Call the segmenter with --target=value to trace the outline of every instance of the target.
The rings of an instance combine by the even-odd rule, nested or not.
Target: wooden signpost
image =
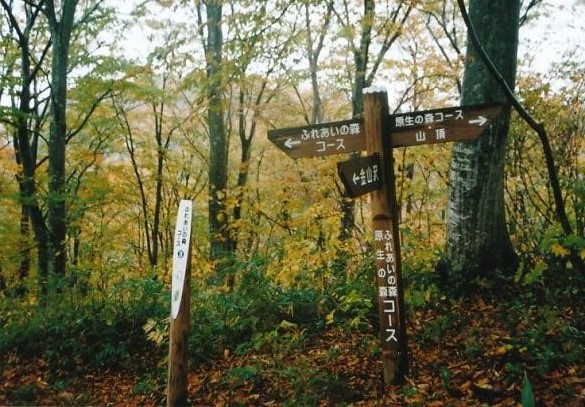
[[[375,88],[364,89],[364,118],[302,127],[268,131],[268,138],[290,157],[297,158],[363,151],[367,151],[367,156],[346,161],[338,164],[338,172],[350,198],[370,193],[374,244],[374,267],[376,279],[384,380],[386,384],[400,383],[408,373],[407,343],[398,222],[398,207],[396,202],[393,148],[475,139],[501,114],[501,105],[476,105],[389,115],[387,93],[383,90]]]
[[[188,200],[181,200],[178,211],[175,230],[173,256],[173,267],[171,289],[171,311],[169,353],[169,363],[167,389],[167,406],[187,405],[188,346],[190,303],[191,245],[192,201]]]

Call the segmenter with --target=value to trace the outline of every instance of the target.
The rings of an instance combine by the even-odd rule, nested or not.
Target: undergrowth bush
[[[58,297],[48,298],[44,304],[32,304],[5,298],[0,300],[0,310],[3,328],[0,332],[0,354],[5,355],[12,353],[26,359],[44,358],[52,371],[76,371],[82,367],[93,368],[118,368],[124,365],[130,366],[137,365],[137,359],[152,351],[153,347],[142,332],[142,327],[149,317],[159,318],[167,312],[166,291],[158,281],[148,280],[125,280],[114,286],[112,290],[100,297],[97,293],[79,299],[74,287],[62,292]],[[77,298],[71,302],[66,298]]]
[[[256,335],[272,331],[284,321],[314,330],[320,329],[323,325],[323,314],[321,294],[316,289],[309,287],[283,287],[274,282],[255,266],[243,269],[234,287],[230,291],[225,287],[195,287],[192,294],[190,348],[195,361],[204,360],[221,355],[225,350],[236,351],[252,346],[253,339]]]

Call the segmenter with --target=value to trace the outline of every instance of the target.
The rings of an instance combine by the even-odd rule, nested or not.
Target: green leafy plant
[[[523,407],[535,407],[535,401],[531,383],[528,378],[526,371],[524,371],[524,376],[521,395],[521,402]]]

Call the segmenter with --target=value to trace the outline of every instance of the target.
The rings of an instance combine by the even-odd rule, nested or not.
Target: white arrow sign
[[[487,123],[488,119],[483,116],[479,115],[477,119],[473,119],[468,122],[470,124],[476,124],[481,127],[482,126],[486,123]]]
[[[173,266],[171,290],[171,315],[173,319],[177,319],[181,303],[186,273],[187,269],[190,244],[192,213],[192,201],[188,200],[181,200],[178,211],[174,239],[173,262]]]
[[[292,138],[288,138],[285,142],[284,144],[287,148],[291,149],[296,145],[302,144],[300,140],[293,140]]]

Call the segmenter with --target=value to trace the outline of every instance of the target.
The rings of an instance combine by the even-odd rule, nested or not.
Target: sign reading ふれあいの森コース
[[[354,152],[364,150],[365,144],[363,130],[363,119],[355,119],[311,125],[311,126],[296,127],[272,130],[268,131],[268,139],[291,158],[312,157]]]

